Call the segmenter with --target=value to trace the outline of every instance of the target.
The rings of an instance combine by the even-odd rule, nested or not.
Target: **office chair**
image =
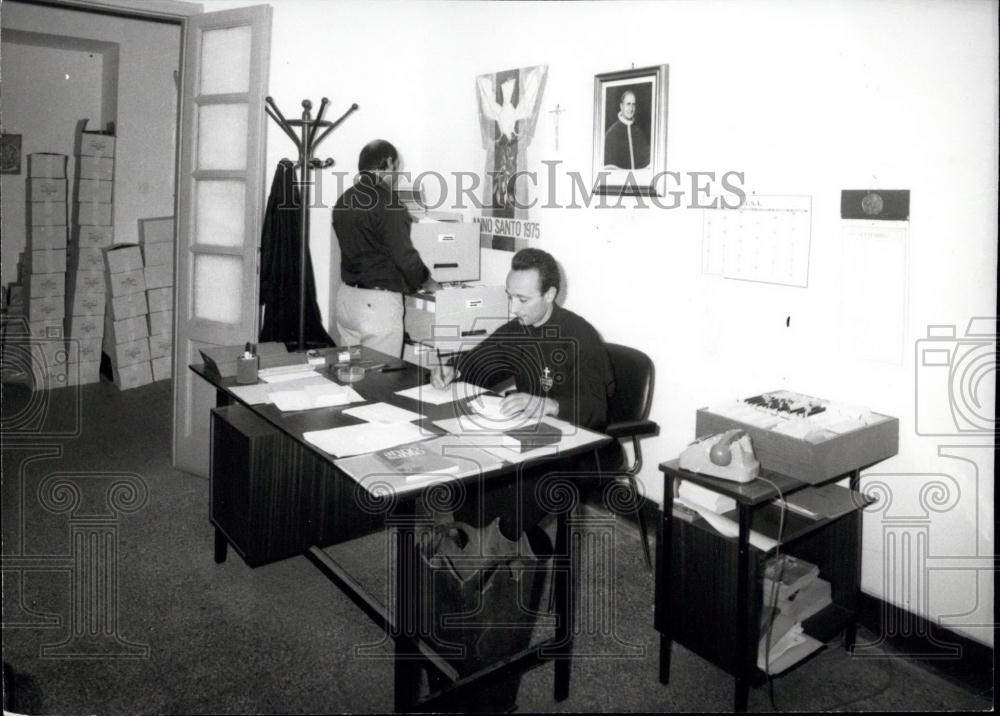
[[[642,468],[641,438],[658,434],[659,428],[658,424],[648,419],[652,401],[655,373],[653,363],[647,355],[630,347],[608,343],[606,347],[615,379],[615,392],[608,402],[608,424],[605,433],[619,441],[614,450],[602,452],[601,471],[625,476],[636,499],[636,516],[641,534],[645,560],[648,568],[652,569],[650,547],[636,480],[636,476]],[[635,458],[630,466],[627,461],[627,454],[621,443],[627,438],[631,438]]]

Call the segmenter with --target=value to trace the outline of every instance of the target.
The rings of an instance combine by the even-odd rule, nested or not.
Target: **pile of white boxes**
[[[29,155],[28,190],[28,241],[19,266],[19,278],[23,299],[23,308],[31,337],[32,362],[38,381],[35,386],[52,388],[66,385],[67,377],[63,322],[65,313],[67,218],[67,156],[60,154],[36,153]]]
[[[100,378],[101,349],[106,298],[103,251],[114,243],[113,213],[115,137],[109,135],[82,131],[78,134],[76,143],[77,167],[74,191],[73,231],[69,249],[69,271],[66,299],[66,330],[69,352],[69,375],[81,384],[97,382]]]
[[[140,241],[142,248],[148,312],[149,348],[151,357],[152,379],[156,381],[170,378],[172,374],[173,324],[174,224],[173,216],[140,220]]]
[[[108,293],[104,323],[103,352],[109,356],[114,383],[121,391],[152,383],[147,317],[148,311],[142,256],[139,246],[134,244],[122,244],[113,246],[105,251]]]

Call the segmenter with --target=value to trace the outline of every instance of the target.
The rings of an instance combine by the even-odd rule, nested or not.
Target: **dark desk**
[[[763,470],[760,474],[775,485],[759,479],[743,484],[682,470],[677,459],[660,465],[664,478],[664,505],[657,536],[655,626],[660,634],[660,682],[669,683],[671,646],[675,640],[735,676],[734,711],[746,711],[750,684],[765,673],[756,667],[762,607],[762,579],[765,561],[775,550],[761,551],[749,543],[751,529],[776,537],[779,511],[772,503],[780,492],[786,497],[811,486],[785,475]],[[856,508],[836,518],[811,519],[786,511],[779,549],[820,566],[822,577],[831,583],[833,604],[803,623],[806,632],[824,642],[843,630],[846,649],[853,647],[860,580],[861,556],[861,508],[871,501],[860,497]],[[722,536],[696,515],[683,519],[674,513],[674,480],[680,478],[735,500],[739,532],[736,538]],[[858,490],[858,470],[823,483],[849,478],[851,490]]]
[[[213,412],[211,518],[216,530],[215,555],[220,562],[226,558],[227,546],[232,544],[252,566],[303,553],[395,641],[394,703],[396,712],[431,707],[442,696],[471,690],[478,679],[512,674],[552,658],[555,662],[555,698],[560,701],[568,696],[572,636],[575,555],[571,553],[567,510],[559,511],[552,571],[557,624],[554,637],[522,651],[476,673],[462,677],[422,638],[417,620],[421,591],[419,533],[428,526],[419,509],[426,493],[444,482],[397,494],[382,515],[371,506],[379,499],[359,488],[357,483],[334,464],[335,458],[304,441],[303,433],[364,422],[342,413],[344,409],[363,403],[284,413],[271,404],[248,405],[230,390],[236,385],[234,378],[219,379],[199,364],[190,369],[216,387],[218,408]],[[391,528],[396,559],[393,610],[373,595],[322,548],[387,527]],[[432,421],[455,416],[460,404],[427,405],[399,396],[395,392],[426,383],[426,371],[410,364],[403,370],[389,373],[371,372],[352,386],[369,402],[383,402],[425,414],[421,427],[442,434]],[[472,490],[512,481],[531,481],[559,470],[566,460],[595,450],[610,441],[609,437],[581,430],[571,446],[552,456],[513,465],[506,462],[484,473],[453,479]],[[431,694],[420,696],[420,667],[430,665],[451,682],[451,686]],[[360,360],[387,361],[391,358],[364,348]],[[256,471],[260,477],[247,485],[247,474]],[[357,507],[360,499],[368,502],[364,509]]]

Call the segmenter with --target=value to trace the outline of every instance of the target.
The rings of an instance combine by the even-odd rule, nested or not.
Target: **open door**
[[[177,193],[177,234],[174,366],[174,421],[173,464],[180,470],[207,476],[209,461],[209,410],[215,403],[215,391],[188,369],[189,364],[202,362],[199,352],[202,347],[241,344],[256,337],[258,330],[258,247],[264,202],[265,109],[270,45],[271,7],[262,5],[194,16],[186,20],[180,117]]]

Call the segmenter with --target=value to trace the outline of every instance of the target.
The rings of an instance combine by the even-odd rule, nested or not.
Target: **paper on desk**
[[[272,390],[268,395],[269,400],[283,412],[344,405],[354,402],[362,402],[366,400],[352,388],[327,381],[325,385],[310,385],[306,387],[289,390]]]
[[[266,383],[280,383],[312,377],[318,375],[314,367],[307,364],[303,364],[300,370],[270,374],[263,371],[258,373],[259,378]]]
[[[311,371],[306,374],[294,374],[295,380],[279,384],[261,383],[239,386],[234,386],[228,389],[240,399],[249,404],[257,404],[270,402],[269,395],[278,390],[288,391],[293,390],[308,390],[315,386],[323,387],[328,386],[342,387],[321,374]],[[358,396],[357,400],[363,400]]]
[[[675,497],[675,501],[697,513],[717,531],[724,536],[733,537],[739,537],[739,527],[737,523],[726,517],[722,516],[694,503]],[[777,541],[750,529],[748,540],[753,546],[763,551],[768,551],[777,545]]]
[[[459,435],[468,434],[477,434],[496,435],[513,430],[524,429],[538,422],[542,416],[536,415],[530,415],[521,414],[494,420],[490,418],[478,415],[461,416],[454,418],[435,421],[435,424],[450,433]]]
[[[383,402],[347,409],[343,413],[370,422],[388,423],[399,422],[411,422],[426,417],[418,413],[394,406]]]
[[[412,423],[384,423],[368,422],[362,424],[316,431],[307,432],[302,435],[306,441],[324,451],[337,457],[343,457],[371,452],[425,439],[429,436],[420,428]]]
[[[487,391],[482,388],[462,381],[449,384],[445,389],[437,389],[430,383],[401,391],[397,391],[397,395],[433,405],[440,405],[475,396]]]

